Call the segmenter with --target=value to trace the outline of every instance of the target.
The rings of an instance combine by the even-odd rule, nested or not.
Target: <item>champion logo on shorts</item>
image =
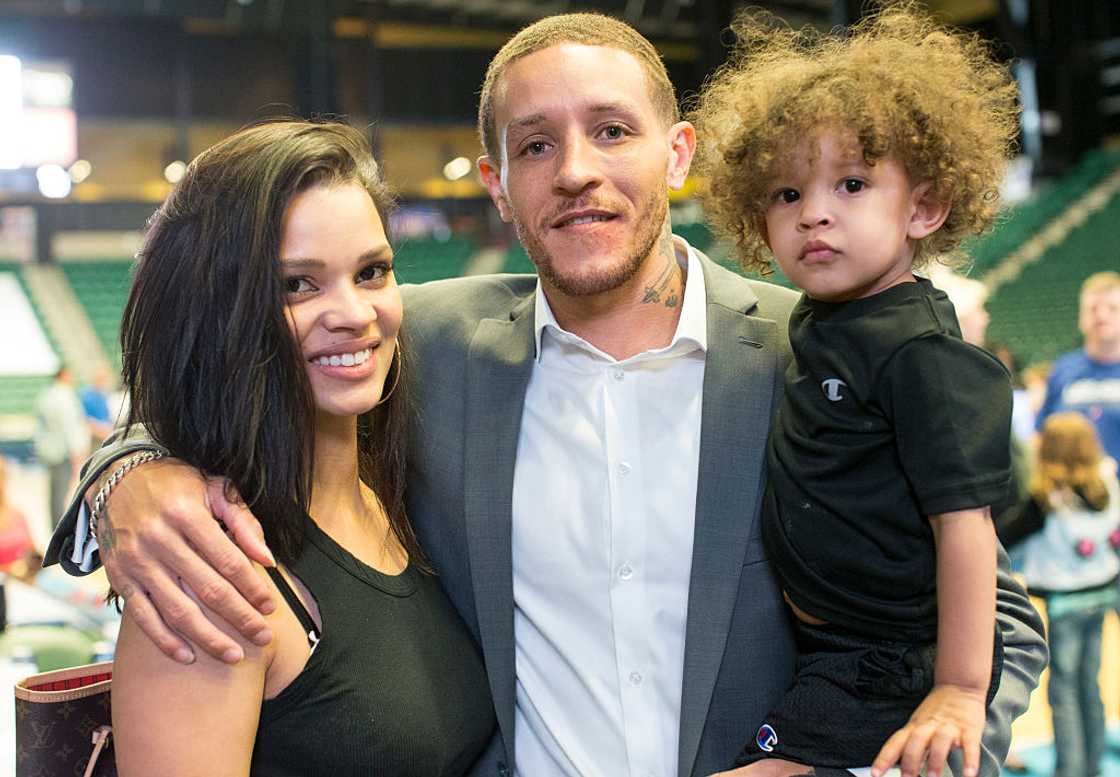
[[[764,752],[772,752],[778,741],[777,735],[773,727],[768,724],[763,724],[759,729],[756,735],[756,744]]]

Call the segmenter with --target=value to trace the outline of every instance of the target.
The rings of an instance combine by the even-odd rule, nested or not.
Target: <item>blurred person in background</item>
[[[1101,640],[1104,615],[1120,602],[1117,586],[1120,564],[1114,545],[1120,525],[1120,488],[1117,483],[1116,462],[1104,455],[1091,422],[1076,412],[1051,414],[1043,423],[1028,509],[1036,512],[1043,527],[1022,544],[1022,571],[1031,593],[1046,598],[1051,671],[1048,689],[1056,754],[1055,777],[1094,777],[1100,774],[1105,742],[1105,719],[1098,678],[1101,664]]]
[[[1028,440],[1033,440],[1037,423],[1037,417],[1046,398],[1047,385],[1053,366],[1052,362],[1036,362],[1027,365],[1021,372],[1024,389],[1032,416],[1033,421]]]
[[[1057,412],[1071,410],[1079,412],[1093,423],[1105,452],[1114,459],[1120,459],[1120,272],[1104,271],[1092,275],[1082,284],[1079,309],[1079,328],[1084,340],[1084,348],[1060,356],[1054,363],[1047,385],[1046,395],[1037,417],[1037,426],[1040,430],[1048,417]]]
[[[103,365],[95,370],[92,380],[79,391],[79,397],[83,407],[89,427],[92,445],[96,447],[110,435],[114,428],[114,419],[111,409],[112,378],[109,369]]]
[[[23,561],[34,550],[27,522],[23,513],[10,502],[8,463],[4,457],[0,456],[0,632],[6,628],[6,603],[4,585],[4,577]]]
[[[1034,436],[1036,412],[1031,402],[1017,356],[1008,344],[1003,342],[990,342],[985,345],[1004,365],[1010,375],[1013,391],[1012,431],[1020,444],[1027,445]]]
[[[90,451],[90,434],[85,412],[74,386],[70,370],[63,365],[58,371],[53,382],[36,399],[37,424],[33,442],[36,457],[47,469],[49,489],[49,508],[53,527],[68,505],[70,486],[80,466]]]
[[[987,287],[980,281],[962,276],[941,265],[935,265],[929,273],[935,286],[947,294],[957,314],[963,339],[970,344],[980,347],[985,347],[990,316],[985,307],[989,293]],[[1014,533],[1027,497],[1027,484],[1029,480],[1029,460],[1024,446],[1015,433],[1013,409],[1011,443],[1010,447],[1012,476],[1006,496],[999,502],[991,506],[992,518],[1001,542],[1006,548],[1014,545],[1022,537]]]
[[[990,317],[986,305],[989,294],[988,289],[981,281],[961,275],[944,265],[934,264],[929,269],[930,281],[948,295],[957,315],[963,340],[968,343],[985,348]]]

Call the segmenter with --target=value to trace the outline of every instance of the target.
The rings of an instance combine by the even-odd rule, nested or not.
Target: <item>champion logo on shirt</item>
[[[821,387],[827,399],[833,402],[841,401],[844,397],[839,390],[842,388],[846,388],[847,384],[843,381],[837,378],[830,378],[821,382]]]
[[[763,724],[759,729],[756,735],[756,745],[763,751],[768,753],[773,751],[778,742],[778,737],[773,727],[768,724]]]

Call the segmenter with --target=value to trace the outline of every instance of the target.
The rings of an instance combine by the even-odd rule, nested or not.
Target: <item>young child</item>
[[[787,29],[766,16],[742,16],[733,28],[740,42],[731,59],[705,87],[693,115],[702,144],[701,172],[709,178],[708,215],[738,245],[745,268],[767,272],[771,253],[786,276],[805,292],[789,323],[794,356],[772,432],[762,536],[797,624],[799,655],[793,685],[739,757],[752,774],[801,774],[787,762],[832,768],[867,767],[876,776],[901,759],[902,775],[939,775],[952,748],[963,749],[964,775],[976,775],[987,706],[998,682],[1002,655],[994,627],[996,542],[988,507],[1003,496],[1008,484],[1011,393],[1006,371],[993,356],[964,341],[947,297],[913,272],[987,226],[997,210],[997,188],[1017,129],[1015,87],[978,39],[943,29],[909,3],[892,5],[855,26],[847,38]]]
[[[1104,456],[1093,425],[1079,413],[1065,412],[1047,417],[1042,430],[1028,509],[1039,512],[1044,527],[1022,543],[1023,574],[1032,593],[1046,597],[1051,670],[1048,693],[1051,708],[1056,756],[1055,777],[1080,777],[1100,775],[1105,742],[1105,720],[1098,680],[1100,670],[1102,625],[1105,613],[1120,603],[1120,596],[1116,584],[1120,565],[1115,546],[1120,525],[1120,487],[1117,483],[1116,462]]]

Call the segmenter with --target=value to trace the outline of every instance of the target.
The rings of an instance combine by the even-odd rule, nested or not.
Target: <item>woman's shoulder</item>
[[[244,657],[234,665],[225,663],[195,646],[195,659],[189,664],[181,664],[165,656],[137,625],[134,601],[126,600],[114,663],[112,694],[114,737],[121,775],[152,774],[180,775],[201,773],[183,765],[197,763],[197,742],[206,742],[207,757],[223,766],[223,774],[247,774],[260,714],[278,657],[284,653],[286,639],[282,604],[266,618],[275,636],[270,644],[262,647],[251,643],[202,604],[193,592],[189,592],[204,614],[241,647]],[[192,731],[189,739],[166,734],[176,731]]]

